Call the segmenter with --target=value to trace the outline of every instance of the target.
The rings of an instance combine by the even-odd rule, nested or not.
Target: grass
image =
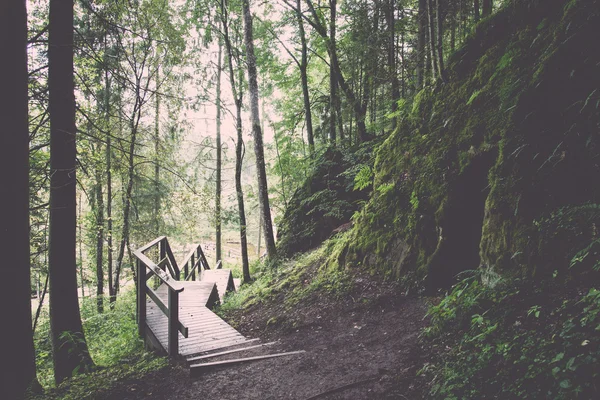
[[[346,234],[342,234],[328,240],[318,248],[288,260],[278,261],[273,268],[257,262],[251,265],[251,274],[255,280],[251,283],[242,285],[239,291],[228,295],[223,304],[218,309],[219,314],[226,315],[234,311],[246,309],[254,305],[279,299],[285,307],[291,308],[317,291],[323,291],[330,295],[341,296],[351,288],[347,272],[327,265],[328,257],[339,243],[344,243]]]
[[[166,358],[159,358],[145,350],[143,340],[137,335],[135,289],[132,288],[121,293],[112,310],[109,306],[108,298],[104,298],[105,312],[100,314],[96,309],[96,297],[86,297],[80,302],[81,315],[88,347],[97,369],[91,373],[75,376],[56,388],[54,380],[48,311],[48,306],[44,307],[34,337],[38,380],[46,392],[45,395],[52,398],[79,399],[87,398],[100,391],[107,390],[119,380],[135,377],[166,366],[168,362]]]

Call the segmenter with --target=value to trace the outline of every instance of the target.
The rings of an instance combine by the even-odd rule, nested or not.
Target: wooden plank
[[[283,353],[279,353],[267,355],[258,356],[236,359],[204,363],[194,364],[190,365],[190,370],[193,371],[199,371],[197,370],[218,366],[227,365],[253,361],[262,360],[266,359],[293,355],[305,353],[304,349],[299,351],[295,351]]]
[[[239,341],[235,343],[231,344],[222,344],[224,345],[218,344],[210,348],[206,348],[203,350],[192,353],[188,353],[188,356],[193,355],[193,356],[206,355],[211,354],[211,352],[216,351],[223,349],[227,349],[236,348],[239,346],[245,346],[249,344],[255,343],[261,340],[257,338],[252,339],[247,339],[244,341]]]
[[[146,251],[157,244],[165,238],[167,237],[165,236],[161,236],[141,247],[134,251],[137,252],[144,252]]]
[[[147,289],[147,293],[154,301],[153,305],[157,307],[162,312],[163,316],[162,318],[168,317],[169,313],[169,309],[155,292],[155,291],[150,288],[145,288]],[[188,327],[183,323],[179,319],[178,324],[178,330],[184,337],[188,337]],[[154,322],[156,322],[156,318],[152,318],[158,314],[152,314],[152,312],[149,316],[147,311],[146,314],[146,320],[148,325],[153,325]],[[157,331],[153,329],[154,333]]]
[[[240,334],[236,332],[237,333],[226,333],[219,335],[208,335],[206,336],[202,335],[198,335],[193,337],[186,341],[181,343],[181,348],[185,348],[195,344],[200,344],[229,339],[245,339],[245,337]]]
[[[206,337],[207,336],[213,336],[221,334],[229,334],[234,332],[238,335],[242,335],[230,327],[219,326],[215,326],[208,328],[204,328],[203,330],[201,326],[195,326],[185,325],[189,333],[191,330],[193,337],[200,336]],[[150,323],[155,328],[154,331],[159,334],[168,331],[164,323],[159,325]]]
[[[181,355],[185,357],[186,356],[213,351],[221,349],[228,348],[244,344],[258,340],[259,339],[252,339],[250,340],[225,341],[213,342],[209,343],[211,344],[200,345],[186,349],[181,351]]]
[[[270,342],[267,343],[240,348],[221,352],[213,353],[206,355],[199,356],[188,358],[187,361],[189,363],[195,361],[201,360],[208,359],[221,356],[241,352],[258,348],[272,345],[278,342]]]
[[[166,316],[168,316],[169,311],[167,306],[164,302],[164,301],[154,290],[147,286],[146,290],[148,295],[154,302],[154,303],[162,313]]]
[[[147,267],[165,284],[170,287],[177,292],[180,292],[184,290],[184,288],[182,284],[171,277],[163,271],[151,260],[144,254],[136,250],[133,254]]]

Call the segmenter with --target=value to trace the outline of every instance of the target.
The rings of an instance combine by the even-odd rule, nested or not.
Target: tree
[[[221,86],[222,64],[222,44],[219,40],[218,49],[217,79],[216,88],[216,171],[215,209],[216,229],[216,258],[215,263],[221,260],[222,242],[221,200],[222,184],[222,154],[221,131]]]
[[[490,15],[492,11],[493,4],[493,0],[483,0],[482,3],[482,15],[484,18]]]
[[[307,139],[309,146],[309,152],[312,157],[315,149],[311,107],[308,83],[307,66],[308,68],[308,50],[305,30],[302,15],[301,0],[297,0],[296,5],[296,15],[301,45],[301,58],[299,66],[300,71],[302,88],[306,123]]]
[[[49,273],[50,279],[50,319],[55,379],[58,384],[77,371],[82,371],[94,366],[89,354],[81,322],[77,291],[76,234],[76,140],[73,54],[73,3],[57,0],[51,0],[49,19],[49,48],[48,52],[49,74],[49,98],[51,167],[50,195]]]
[[[395,35],[395,0],[387,0],[385,15],[388,29],[387,36],[388,47],[387,45],[388,55],[389,79],[391,82],[391,99],[392,105],[391,110],[393,114],[398,110],[398,100],[400,99],[399,84],[397,75],[396,56],[396,48],[395,44],[396,40]],[[396,129],[396,119],[394,118],[392,122],[392,130]]]
[[[253,33],[253,25],[250,7],[249,0],[242,0],[244,24],[244,34],[248,75],[248,81],[252,122],[252,129],[256,159],[259,198],[263,219],[263,231],[268,255],[270,259],[276,258],[276,251],[269,200],[262,133],[260,122],[259,109],[259,98],[256,61],[254,52]]]
[[[0,164],[4,177],[3,185],[11,190],[9,194],[3,196],[3,203],[0,209],[0,246],[3,256],[1,270],[5,280],[2,292],[2,304],[5,304],[3,316],[7,325],[3,328],[2,341],[6,347],[0,360],[0,397],[7,399],[22,399],[26,390],[35,380],[36,375],[32,328],[30,293],[29,204],[29,176],[28,82],[27,59],[27,21],[26,2],[22,0],[8,0],[0,3],[0,52],[7,61],[4,66],[5,70],[0,75],[0,119],[2,123],[0,137]]]

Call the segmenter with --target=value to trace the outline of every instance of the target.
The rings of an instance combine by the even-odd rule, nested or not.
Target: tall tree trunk
[[[0,268],[3,276],[10,277],[10,284],[5,284],[2,291],[3,317],[6,321],[10,321],[10,328],[3,328],[3,341],[6,345],[0,360],[0,398],[13,399],[24,398],[25,391],[36,380],[35,359],[32,333],[29,231],[29,151],[28,104],[27,36],[27,23],[26,2],[22,0],[5,0],[0,3],[0,52],[6,61],[3,66],[4,70],[0,77],[0,157],[0,167],[4,177],[3,184],[6,188],[10,188],[10,195],[3,196],[3,202],[0,212],[0,247],[4,256]]]
[[[427,0],[428,17],[430,48],[431,63],[432,73],[432,78],[435,82],[439,70],[438,65],[436,39],[436,28],[435,11],[434,0]]]
[[[474,18],[475,22],[478,22],[480,19],[480,0],[474,0]]]
[[[82,196],[80,192],[79,197],[78,205],[77,224],[78,235],[77,244],[79,252],[79,271],[81,287],[81,294],[83,298],[85,295],[84,285],[83,266],[83,251],[82,228]]]
[[[391,83],[391,101],[392,99],[391,110],[393,114],[398,110],[398,101],[400,97],[399,84],[397,74],[395,36],[395,0],[388,0],[386,10],[386,19],[388,31],[388,55],[388,61],[389,75]],[[392,130],[396,129],[397,122],[397,118],[392,118]]]
[[[120,275],[122,268],[125,251],[127,247],[129,239],[129,232],[130,228],[129,224],[131,207],[131,198],[133,190],[134,172],[135,163],[134,165],[135,149],[138,129],[141,116],[142,99],[140,97],[140,77],[136,83],[136,100],[130,120],[130,128],[131,134],[128,155],[127,184],[123,196],[123,223],[121,233],[121,239],[115,267],[114,270],[113,289],[110,298],[111,307],[113,306],[118,294],[120,286]]]
[[[436,50],[438,71],[437,72],[438,78],[443,81],[445,81],[445,77],[443,51],[443,15],[441,5],[442,0],[435,0],[436,8],[435,14],[436,20],[437,45]]]
[[[252,17],[250,9],[249,0],[243,0],[244,32],[248,74],[248,81],[252,120],[252,129],[254,141],[258,182],[259,200],[262,206],[264,237],[268,255],[271,260],[277,257],[272,224],[271,212],[269,203],[266,170],[264,154],[262,131],[260,126],[257,73],[253,39],[252,22]]]
[[[73,56],[73,2],[50,0],[49,26],[48,75],[50,127],[50,177],[50,224],[49,247],[50,301],[50,318],[55,380],[58,384],[77,370],[81,372],[93,365],[86,343],[81,320],[77,292],[76,233],[76,140]]]
[[[153,210],[155,237],[161,236],[161,229],[160,224],[161,220],[160,209],[161,202],[160,183],[160,163],[159,165],[160,157],[160,97],[159,93],[160,79],[160,66],[156,65],[156,73],[155,110],[154,143],[155,162],[154,163],[154,201]]]
[[[235,72],[233,65],[233,50],[229,33],[229,23],[227,7],[224,0],[221,0],[221,20],[226,50],[226,59],[228,67],[230,82],[236,108],[236,131],[237,135],[236,150],[235,183],[238,208],[241,252],[242,262],[243,282],[248,283],[251,279],[249,268],[246,219],[242,181],[241,177],[242,173],[244,150],[242,124],[243,78],[243,69],[238,65],[238,74],[239,91],[236,86]]]
[[[334,63],[330,61],[330,71],[329,75],[330,79],[330,102],[329,106],[330,116],[330,130],[329,134],[330,142],[334,147],[336,144],[336,114],[337,92],[337,87],[336,72],[334,67]],[[337,4],[336,0],[329,0],[330,10],[329,42],[331,43],[332,52],[336,52],[336,14]]]
[[[110,299],[114,296],[113,289],[113,241],[112,206],[112,173],[111,169],[112,155],[111,135],[107,135],[106,152],[106,181],[107,201],[106,205],[107,227],[107,272],[109,295]],[[107,110],[106,118],[109,119]],[[119,100],[121,96],[119,92]],[[107,104],[109,101],[107,98]],[[121,123],[119,120],[119,126]]]
[[[78,203],[79,208],[77,222],[78,220],[78,237],[79,259],[79,270],[81,286],[81,293],[82,297],[85,297],[84,281],[83,264],[83,249],[82,226],[82,196],[80,192],[79,199],[79,205]],[[92,195],[96,195],[94,191]]]
[[[215,203],[216,241],[216,257],[215,264],[222,259],[222,237],[221,214],[221,191],[222,155],[221,132],[221,85],[222,63],[222,44],[219,40],[218,53],[217,75],[216,92],[216,165],[216,180]]]
[[[482,0],[482,17],[484,17],[484,18],[490,15],[492,11],[493,3],[493,1],[491,0]]]
[[[104,312],[103,305],[104,279],[103,265],[104,241],[104,204],[102,186],[102,178],[100,169],[96,167],[96,171],[95,175],[96,179],[94,191],[94,194],[96,198],[96,230],[97,228],[96,237],[96,281],[97,309],[98,313]]]
[[[418,28],[417,51],[417,90],[420,90],[423,86],[425,82],[424,78],[426,69],[425,65],[426,55],[426,40],[428,23],[427,22],[427,0],[418,0],[418,7],[417,20]]]
[[[309,151],[311,158],[314,154],[314,137],[311,108],[309,92],[307,71],[308,63],[308,54],[306,37],[302,15],[301,4],[301,0],[297,0],[296,4],[297,8],[296,13],[301,43],[301,54],[300,71],[304,105],[307,136],[307,140],[309,145]]]

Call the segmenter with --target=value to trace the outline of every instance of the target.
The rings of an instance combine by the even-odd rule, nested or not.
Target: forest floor
[[[208,398],[224,400],[237,399],[420,399],[422,386],[414,377],[426,358],[419,344],[419,334],[425,323],[426,302],[423,298],[403,296],[396,284],[384,282],[364,274],[352,274],[352,287],[342,296],[332,296],[316,290],[292,309],[287,309],[278,301],[263,302],[243,311],[233,311],[227,319],[249,338],[261,338],[262,343],[276,341],[275,345],[232,355],[236,358],[285,351],[306,350],[303,354],[239,364],[208,371],[197,377],[192,377],[185,366],[175,365],[153,372],[143,377],[120,382],[109,391],[95,394],[97,399],[189,399]]]

